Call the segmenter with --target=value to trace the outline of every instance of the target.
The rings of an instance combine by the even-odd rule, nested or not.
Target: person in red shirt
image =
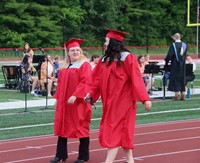
[[[129,50],[124,47],[123,43],[124,37],[127,33],[110,29],[105,29],[109,31],[106,36],[105,41],[105,46],[106,50],[105,53],[94,69],[92,73],[91,79],[87,82],[86,91],[87,93],[85,97],[85,102],[95,102],[101,95],[102,103],[102,117],[100,125],[99,136],[100,145],[105,148],[107,148],[107,155],[105,163],[113,163],[117,154],[119,147],[123,147],[125,154],[127,163],[134,163],[132,152],[132,150],[134,147],[134,139],[133,139],[136,116],[136,101],[139,100],[144,104],[144,108],[149,111],[151,107],[151,102],[143,81],[139,68],[136,56],[132,54]]]
[[[85,103],[84,99],[85,93],[85,84],[92,72],[90,64],[87,59],[82,53],[80,46],[83,40],[74,38],[63,44],[66,50],[66,55],[65,64],[61,65],[61,69],[59,71],[57,86],[56,92],[53,97],[56,99],[56,107],[54,123],[54,132],[55,136],[58,136],[57,147],[56,154],[53,160],[50,160],[51,163],[56,163],[61,161],[65,161],[68,157],[67,148],[67,142],[68,138],[79,138],[80,143],[79,148],[78,159],[73,163],[81,163],[89,160],[89,125],[90,125],[92,109],[90,104]]]

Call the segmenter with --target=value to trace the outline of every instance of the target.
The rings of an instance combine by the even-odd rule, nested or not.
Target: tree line
[[[76,37],[85,39],[84,46],[101,46],[104,40],[105,32],[104,28],[111,28],[126,31],[132,35],[126,38],[125,44],[133,46],[158,45],[168,45],[171,41],[171,35],[178,32],[183,36],[183,40],[189,44],[196,44],[196,27],[187,27],[187,1],[179,0],[158,0],[154,1],[144,0],[1,0],[0,7],[0,48],[13,47],[22,47],[25,42],[29,42],[32,47],[60,47],[62,43],[72,37]],[[191,22],[196,22],[197,0],[191,0]]]

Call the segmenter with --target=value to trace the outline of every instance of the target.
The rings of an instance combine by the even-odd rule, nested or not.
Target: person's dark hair
[[[61,57],[57,55],[56,55],[54,58],[54,60],[57,60]]]
[[[99,58],[100,56],[96,54],[95,54],[93,55],[92,55],[90,60],[91,62],[94,61],[95,58]]]
[[[141,64],[140,61],[141,58],[145,56],[141,55],[139,55],[137,58],[139,64]]]
[[[49,55],[45,54],[42,60],[42,62],[44,62],[48,60],[48,56]]]
[[[25,53],[29,53],[31,49],[30,48],[30,46],[29,43],[25,42],[24,44],[23,51]],[[25,45],[28,45],[29,47],[28,49],[25,49]]]
[[[126,51],[129,52],[131,52],[127,49],[126,49],[122,42],[120,42],[114,39],[110,38],[109,44],[106,51],[104,56],[103,57],[103,62],[109,61],[108,62],[108,67],[115,59],[117,63],[117,65],[120,65],[121,59],[121,53]]]
[[[29,65],[28,59],[31,57],[29,55],[25,55],[23,58],[22,63],[25,67],[26,68],[28,69]]]

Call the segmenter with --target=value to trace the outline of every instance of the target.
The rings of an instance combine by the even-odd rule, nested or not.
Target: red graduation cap
[[[80,47],[80,45],[83,41],[84,43],[84,40],[77,38],[73,38],[63,44],[63,46],[67,48],[68,49],[74,47],[78,47],[76,46]]]
[[[125,32],[120,31],[111,29],[110,28],[106,28],[104,29],[109,31],[106,36],[106,37],[115,39],[121,42],[123,42],[125,36],[129,35],[131,35]]]

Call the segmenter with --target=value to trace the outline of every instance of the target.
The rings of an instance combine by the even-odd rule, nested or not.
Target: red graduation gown
[[[112,148],[122,146],[123,148],[130,149],[134,148],[133,138],[136,116],[136,101],[138,100],[143,103],[147,100],[150,100],[149,96],[144,85],[138,65],[137,59],[134,55],[124,52],[121,56],[121,66],[118,66],[116,62],[114,62],[109,66],[107,66],[107,63],[103,63],[100,61],[94,69],[92,73],[91,79],[88,83],[87,88],[87,92],[90,92],[91,96],[96,100],[97,100],[100,94],[102,101],[103,106],[102,119],[100,125],[99,140],[102,147],[108,148]]]
[[[89,135],[89,127],[91,119],[91,112],[92,112],[90,104],[84,102],[85,90],[85,84],[91,74],[91,67],[89,63],[87,62],[79,61],[81,62],[76,62],[74,63],[68,68],[63,69],[59,71],[58,82],[57,88],[54,97],[57,101],[55,114],[54,125],[54,135],[59,136],[67,138],[77,138],[88,137]],[[73,95],[77,97],[77,98],[74,104],[72,105],[67,104],[68,99]]]

